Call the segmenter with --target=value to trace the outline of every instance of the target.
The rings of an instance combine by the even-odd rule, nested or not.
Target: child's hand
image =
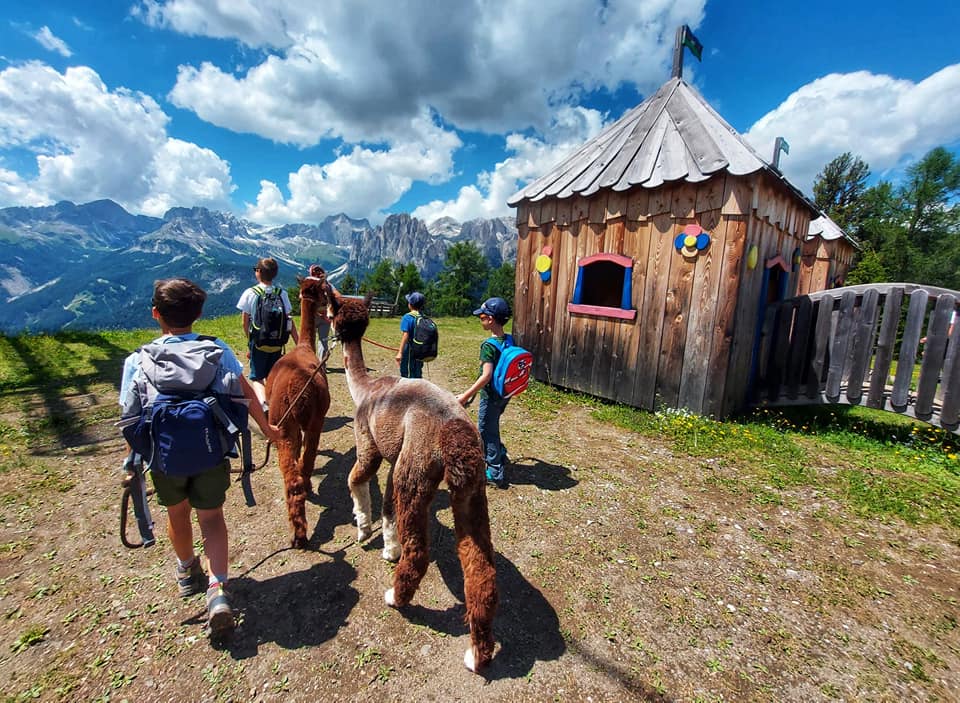
[[[460,395],[457,399],[459,403],[462,407],[468,407],[471,403],[474,397],[475,396],[470,396],[465,393]]]
[[[398,353],[396,357],[395,358],[397,365],[400,365],[402,360],[402,353]]]

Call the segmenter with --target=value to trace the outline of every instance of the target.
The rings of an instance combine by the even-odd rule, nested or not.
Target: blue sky
[[[882,0],[781,2],[698,0],[464,0],[442,5],[433,0],[330,0],[310,4],[292,0],[99,0],[95,2],[5,3],[0,11],[0,207],[112,198],[134,212],[161,216],[171,206],[205,205],[262,223],[315,222],[340,211],[378,223],[390,212],[410,212],[428,221],[446,215],[462,220],[511,214],[506,198],[642,100],[669,78],[675,27],[688,23],[704,45],[702,64],[686,54],[684,77],[767,159],[777,135],[791,144],[780,165],[792,182],[809,194],[817,172],[833,157],[849,149],[870,164],[874,178],[898,179],[904,168],[937,145],[960,146],[960,51],[948,35],[960,22],[958,3]]]

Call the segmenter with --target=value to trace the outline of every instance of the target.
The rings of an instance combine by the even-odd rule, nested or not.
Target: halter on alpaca
[[[300,337],[297,346],[276,362],[266,381],[266,390],[271,416],[280,417],[281,440],[277,442],[279,467],[283,476],[288,515],[293,531],[291,545],[296,548],[306,548],[307,542],[305,508],[306,496],[311,491],[310,480],[313,472],[324,420],[330,404],[330,398],[325,369],[316,355],[315,340],[315,312],[319,304],[326,304],[328,293],[327,285],[317,278],[308,277],[300,281],[301,311]]]
[[[458,554],[463,571],[466,611],[465,620],[470,629],[471,647],[465,652],[464,663],[474,673],[491,661],[494,647],[492,624],[498,601],[496,578],[485,488],[485,467],[478,430],[452,394],[423,379],[402,379],[393,376],[369,378],[362,353],[361,340],[369,322],[368,297],[366,301],[335,299],[333,325],[342,343],[348,386],[357,408],[354,426],[357,458],[348,480],[358,527],[358,542],[372,536],[370,482],[384,458],[391,464],[384,493],[382,525],[385,559],[399,562],[395,570],[393,587],[387,590],[383,599],[392,607],[403,607],[411,601],[429,565],[428,536],[428,510],[441,481],[446,481],[452,507]]]

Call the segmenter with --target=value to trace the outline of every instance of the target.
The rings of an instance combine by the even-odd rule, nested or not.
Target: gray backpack
[[[220,364],[223,350],[212,337],[199,337],[195,340],[177,340],[147,344],[139,350],[140,368],[135,377],[138,404],[124,398],[126,415],[121,421],[122,431],[132,449],[143,457],[149,469],[175,476],[197,475],[223,462],[225,457],[237,457],[236,445],[239,434],[247,428],[247,407],[237,400],[243,396],[239,378],[234,374],[224,372]]]

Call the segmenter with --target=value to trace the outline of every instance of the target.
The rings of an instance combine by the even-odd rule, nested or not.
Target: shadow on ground
[[[246,659],[257,655],[261,644],[271,642],[287,649],[299,649],[320,644],[335,637],[340,628],[346,624],[350,613],[359,600],[359,593],[351,584],[356,578],[356,570],[347,562],[343,553],[337,553],[325,562],[315,564],[308,569],[284,574],[260,581],[246,575],[230,580],[231,599],[240,617],[240,623],[232,638],[221,645],[235,659]]]
[[[570,469],[564,466],[547,462],[535,457],[521,457],[511,462],[506,473],[509,483],[514,484],[527,484],[536,486],[544,490],[565,490],[576,486],[578,482],[570,475]]]
[[[531,672],[536,662],[556,660],[563,654],[566,648],[559,626],[559,620],[556,612],[538,588],[528,581],[510,561],[501,554],[496,554],[495,558],[500,604],[494,623],[494,631],[499,647],[489,668],[482,673],[487,679],[504,679],[523,678]],[[431,534],[431,559],[448,589],[460,602],[456,606],[442,610],[431,609],[416,603],[399,610],[409,621],[452,636],[466,635],[463,574],[457,555],[455,532],[437,519],[437,511],[449,509],[449,496],[445,490],[440,490],[432,503]]]

